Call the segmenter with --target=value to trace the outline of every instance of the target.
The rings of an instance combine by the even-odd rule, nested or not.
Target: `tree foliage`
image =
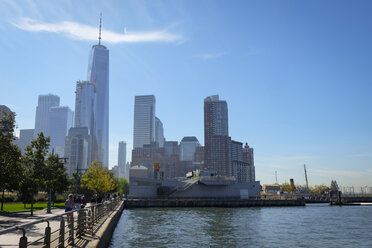
[[[290,193],[292,192],[291,185],[289,183],[285,182],[286,183],[281,184],[280,189],[281,187],[282,192],[286,192]]]
[[[15,125],[15,118],[13,114],[5,114],[0,122],[0,191],[2,192],[1,205],[1,210],[3,210],[4,195],[4,191],[6,190],[10,191],[18,189],[19,185],[18,182],[20,181],[23,174],[22,172],[21,159],[21,153],[18,147],[13,143],[15,139],[13,132]]]
[[[313,194],[328,194],[330,190],[331,189],[327,186],[323,184],[319,185],[316,185],[309,187],[309,192]]]
[[[67,190],[69,183],[68,178],[64,164],[60,159],[58,155],[56,155],[52,154],[48,156],[46,163],[45,184],[46,188],[51,189],[52,193],[52,198],[55,199],[55,193],[62,193],[66,190]]]
[[[127,194],[129,191],[129,183],[127,179],[121,178],[118,181],[118,193],[121,194]]]
[[[82,180],[82,184],[92,191],[97,194],[110,192],[116,189],[117,187],[117,181],[112,173],[105,169],[96,161],[93,161],[91,166],[88,166],[88,171],[83,175]]]
[[[44,137],[44,135],[41,131],[36,139],[32,140],[30,145],[26,147],[25,157],[24,155],[23,160],[26,167],[26,176],[21,183],[21,195],[26,198],[30,198],[31,202],[31,217],[33,214],[33,207],[34,197],[38,192],[38,191],[47,187],[47,182],[46,180],[48,172],[46,164],[46,157],[48,153],[50,138],[48,137]]]

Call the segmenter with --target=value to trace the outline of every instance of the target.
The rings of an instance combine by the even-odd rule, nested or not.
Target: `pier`
[[[233,199],[160,199],[156,198],[152,199],[150,198],[148,199],[129,199],[124,201],[125,208],[143,208],[158,207],[162,208],[187,207],[223,207],[227,208],[240,207],[261,207],[300,206],[305,206],[305,201],[303,198],[291,199]]]

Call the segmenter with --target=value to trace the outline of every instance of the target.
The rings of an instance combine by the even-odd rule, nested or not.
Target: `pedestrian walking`
[[[69,212],[73,210],[74,210],[75,206],[75,202],[74,201],[73,196],[74,195],[70,194],[69,193],[68,198],[65,202],[65,212]],[[74,213],[68,213],[67,216],[67,220],[68,224],[70,224],[73,214]]]

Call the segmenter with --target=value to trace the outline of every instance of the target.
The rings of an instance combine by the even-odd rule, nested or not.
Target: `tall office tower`
[[[224,176],[231,176],[232,173],[231,170],[230,137],[228,135],[228,112],[227,105],[226,101],[220,101],[218,95],[213,95],[205,98],[204,103],[204,127],[205,143],[204,150],[205,154],[204,159],[204,168],[208,170],[212,170],[219,175]]]
[[[188,137],[184,137],[180,143],[180,160],[183,161],[194,161],[194,156],[196,149],[196,148],[200,146],[200,144],[198,140],[195,136],[190,136]]]
[[[65,165],[69,176],[72,177],[74,172],[82,171],[83,172],[87,170],[87,166],[92,162],[87,160],[90,158],[90,154],[89,146],[91,137],[88,132],[88,127],[75,127],[69,129],[68,134],[66,138],[65,149],[65,157],[68,159]]]
[[[180,148],[178,144],[178,141],[165,141],[164,146],[164,154],[166,157],[177,156],[179,157],[180,155]]]
[[[101,162],[104,168],[108,168],[109,160],[108,156],[109,132],[109,50],[105,46],[101,45],[101,23],[100,21],[99,40],[98,45],[93,45],[91,51],[89,60],[88,71],[88,81],[92,82],[96,87],[96,98],[94,115],[96,122],[95,133],[96,133],[98,157],[98,161]]]
[[[155,141],[159,146],[160,147],[164,147],[165,138],[164,137],[164,132],[163,125],[161,121],[158,117],[155,117]]]
[[[40,132],[43,132],[45,137],[50,135],[47,132],[48,126],[49,112],[51,107],[59,106],[60,102],[60,98],[56,95],[49,94],[47,95],[39,95],[38,100],[38,105],[36,109],[35,125],[34,134],[34,138],[36,138]]]
[[[14,115],[14,111],[13,113],[6,105],[0,105],[0,120],[3,118],[4,114],[9,114],[7,115],[12,114]]]
[[[55,151],[53,152],[57,154],[62,157],[64,156],[64,150],[66,138],[68,134],[68,130],[73,126],[73,111],[69,107],[65,106],[59,106],[57,107],[51,107],[49,111],[47,133],[50,138],[50,152]]]
[[[119,178],[126,178],[126,167],[125,169],[126,163],[126,142],[122,141],[120,143],[119,141],[118,154],[118,162],[119,174]]]
[[[133,148],[140,148],[144,146],[142,145],[150,144],[155,141],[155,95],[143,95],[141,96],[135,96],[134,115],[134,119]]]
[[[75,103],[75,112],[74,127],[86,127],[88,131],[88,135],[90,136],[88,145],[89,155],[87,159],[88,163],[89,164],[95,160],[98,160],[98,148],[95,129],[96,125],[95,113],[96,93],[96,89],[95,84],[89,81],[76,81],[76,89],[75,94],[76,92]]]
[[[25,153],[25,149],[29,144],[30,146],[32,139],[33,141],[34,135],[34,129],[21,129],[20,132],[19,139],[17,140],[17,144],[23,156]]]
[[[248,146],[248,143],[245,143],[245,145],[243,149],[243,161],[250,165],[251,172],[250,175],[251,175],[250,179],[251,181],[255,181],[255,173],[254,156],[254,149]]]
[[[75,94],[76,92],[75,105],[75,114],[74,127],[87,127],[90,134],[94,134],[95,121],[94,110],[95,112],[95,107],[96,87],[92,82],[88,81],[76,81],[76,89]]]
[[[130,174],[130,169],[131,167],[129,162],[127,162],[125,166],[125,180],[126,178],[129,182]]]

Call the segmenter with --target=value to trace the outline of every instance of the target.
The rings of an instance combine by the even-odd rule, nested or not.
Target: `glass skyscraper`
[[[52,107],[59,106],[60,102],[60,98],[56,95],[49,94],[47,95],[39,95],[38,100],[38,105],[36,109],[35,125],[34,134],[35,139],[39,133],[42,132],[44,133],[44,136],[49,136],[49,134],[47,134],[48,124],[49,114],[51,106]]]
[[[118,162],[119,174],[119,178],[127,178],[126,171],[126,142],[122,141],[120,143],[119,141],[118,154]]]
[[[96,124],[94,132],[95,132],[95,137],[97,144],[97,160],[102,163],[103,167],[108,168],[109,162],[108,154],[109,134],[109,50],[99,42],[99,44],[93,46],[90,55],[88,69],[88,81],[92,82],[95,86],[96,90],[95,107],[94,113],[95,123]]]
[[[140,148],[144,146],[142,145],[150,144],[155,141],[155,95],[144,95],[142,96],[135,96],[134,115],[134,125],[133,144],[133,148]]]
[[[55,107],[51,107],[49,111],[47,133],[50,138],[50,152],[55,151],[53,152],[57,154],[61,157],[65,156],[64,155],[65,142],[68,131],[73,125],[73,111],[69,107],[65,106],[57,106]]]

